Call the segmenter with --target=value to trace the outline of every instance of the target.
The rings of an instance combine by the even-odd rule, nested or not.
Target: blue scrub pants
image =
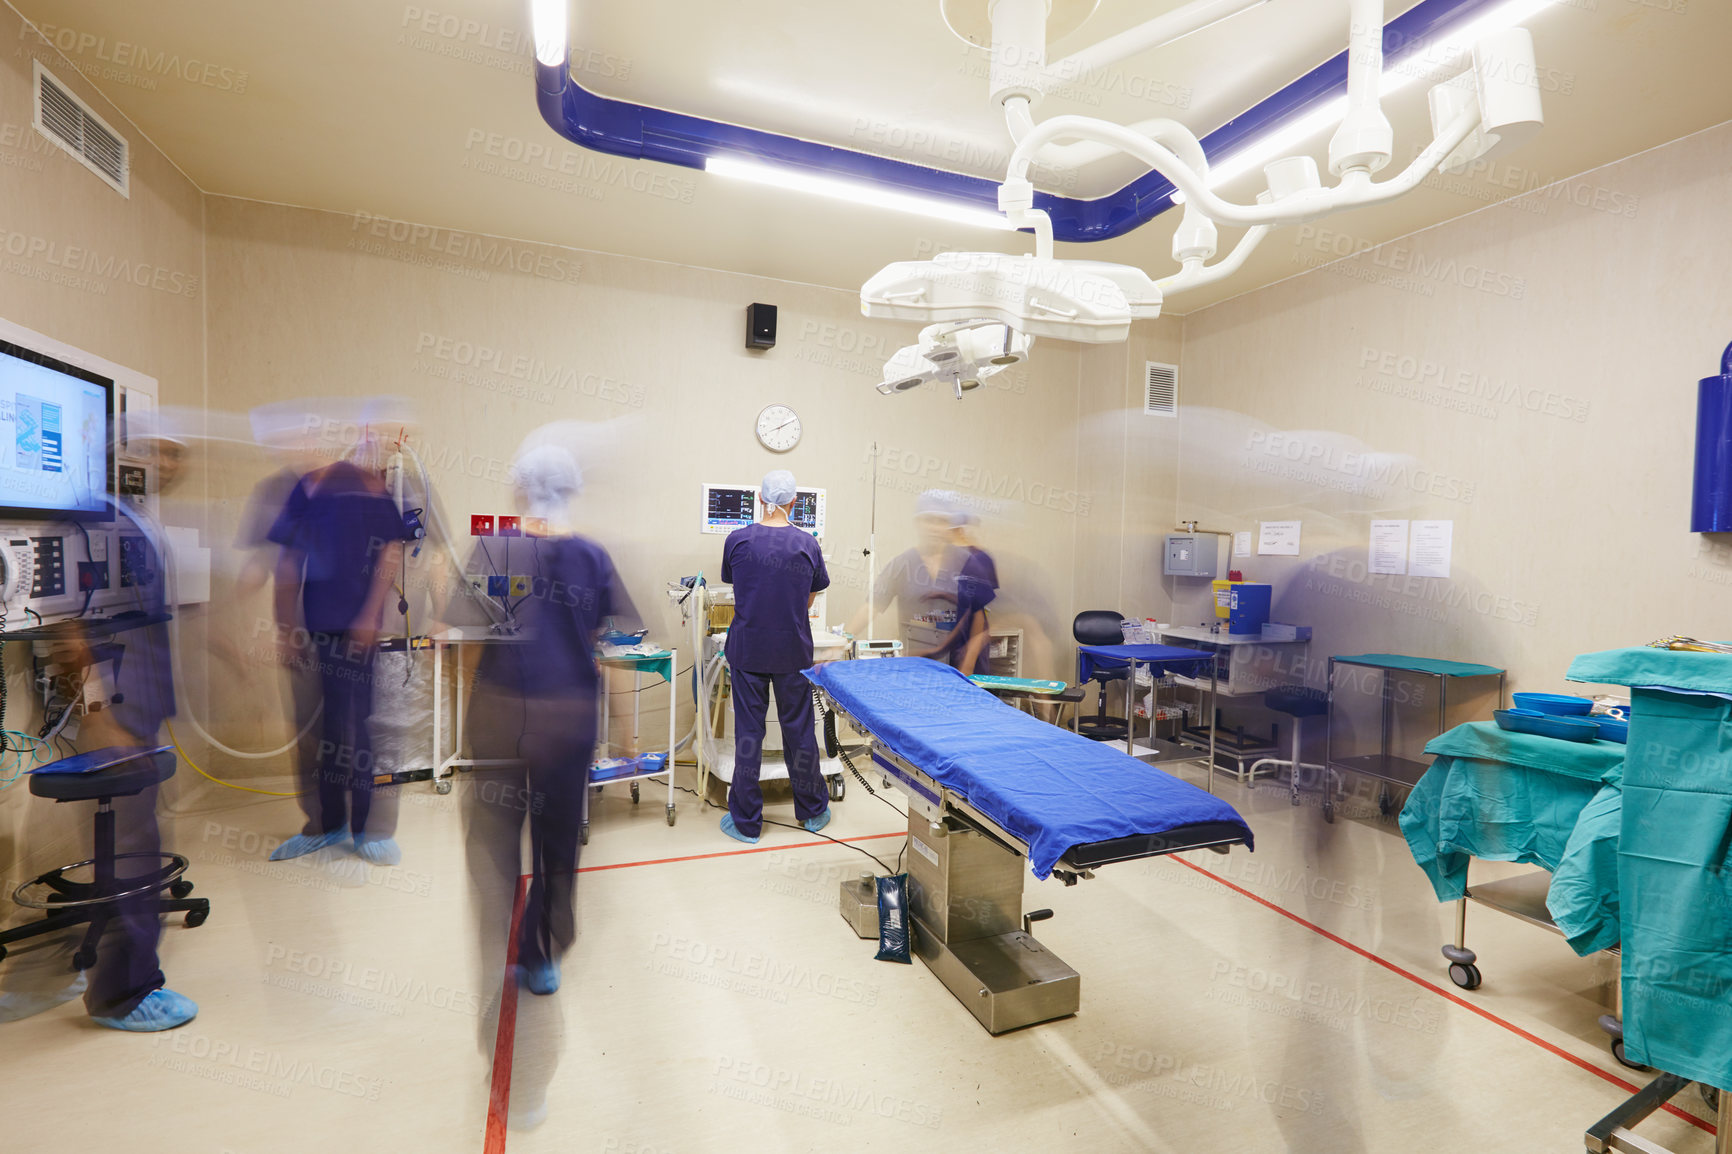
[[[366,829],[374,792],[374,761],[369,724],[373,706],[373,679],[375,647],[358,645],[347,631],[313,635],[324,709],[317,753],[316,788],[321,833],[334,833],[348,826],[356,836],[368,831],[389,837],[394,829]]]
[[[123,1017],[132,1012],[148,994],[164,986],[165,980],[159,964],[158,945],[161,933],[159,891],[153,891],[124,900],[97,949],[97,962],[87,976],[88,983],[84,997],[87,1013],[97,1017]],[[115,852],[156,854],[162,849],[156,810],[158,787],[153,784],[137,795],[113,798]],[[123,889],[128,887],[129,876],[121,871],[117,879]],[[145,861],[145,872],[154,871],[160,863]],[[120,869],[139,866],[136,860],[122,863]]]
[[[814,726],[814,709],[811,684],[801,672],[765,674],[735,669],[731,671],[735,717],[736,755],[728,805],[737,830],[749,837],[761,836],[762,820],[761,759],[770,691],[773,685],[783,743],[783,750],[794,794],[796,818],[801,821],[817,817],[829,807],[827,793],[819,767],[819,755]]]

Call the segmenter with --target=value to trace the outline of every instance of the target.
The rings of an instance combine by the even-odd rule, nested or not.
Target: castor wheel
[[[1632,1070],[1645,1071],[1650,1068],[1643,1064],[1627,1058],[1624,1038],[1618,1038],[1611,1043],[1611,1051],[1614,1058],[1621,1065]]]
[[[828,795],[832,801],[839,801],[844,798],[846,790],[845,780],[838,776],[829,780],[828,789]]]
[[[1394,800],[1393,796],[1389,790],[1385,789],[1380,791],[1378,799],[1378,807],[1379,811],[1382,815],[1387,816],[1394,810]]]
[[[670,827],[675,825],[676,819],[676,807],[671,804],[666,806],[666,822]]]
[[[442,779],[435,783],[435,790],[438,795],[446,795],[450,794],[452,787],[451,781]]]
[[[589,826],[586,821],[581,827],[580,838],[581,844],[587,845],[589,841]]]
[[[1698,1083],[1700,1095],[1711,1113],[1717,1114],[1719,1109],[1720,1094],[1717,1088],[1704,1084]]]
[[[184,923],[187,928],[194,928],[201,925],[207,920],[209,912],[208,908],[200,910],[191,910],[186,913]]]
[[[72,960],[73,968],[78,971],[84,971],[94,966],[96,959],[95,950],[82,947],[75,951]]]
[[[184,898],[193,891],[195,885],[191,882],[183,879],[172,883],[169,888],[170,895],[177,899]]]
[[[1470,963],[1452,963],[1449,967],[1448,971],[1451,981],[1459,987],[1465,990],[1473,990],[1479,988],[1482,982],[1482,975],[1476,966]]]
[[[1334,805],[1331,799],[1326,798],[1323,803],[1322,810],[1325,822],[1332,824],[1334,821]]]
[[[630,782],[630,792],[631,800],[634,805],[639,803],[640,797],[640,787],[637,781]]]

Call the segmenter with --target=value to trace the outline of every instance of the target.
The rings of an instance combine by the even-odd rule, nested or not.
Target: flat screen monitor
[[[816,490],[797,490],[796,498],[790,510],[790,520],[792,524],[813,533],[817,533],[821,528],[819,496]]]
[[[114,405],[114,380],[0,339],[0,519],[112,520],[111,500],[113,468],[111,452]]]

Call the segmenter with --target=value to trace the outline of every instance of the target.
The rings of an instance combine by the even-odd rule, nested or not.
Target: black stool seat
[[[81,753],[54,763],[57,766],[98,767],[85,772],[34,773],[30,775],[30,792],[34,795],[60,801],[82,801],[134,795],[173,776],[176,764],[173,746],[156,748],[112,747]]]
[[[1269,710],[1300,718],[1321,716],[1327,713],[1328,707],[1327,695],[1323,690],[1303,685],[1289,685],[1268,689],[1263,696],[1263,703]]]

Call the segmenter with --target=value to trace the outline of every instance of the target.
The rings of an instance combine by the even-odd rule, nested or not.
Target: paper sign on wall
[[[1250,531],[1240,531],[1233,534],[1233,556],[1238,557],[1244,557],[1252,555],[1252,535]]]
[[[1411,576],[1449,578],[1451,569],[1453,522],[1449,520],[1429,521],[1414,520],[1411,524],[1408,572]]]
[[[1405,520],[1375,520],[1371,522],[1368,570],[1373,574],[1405,575],[1408,570],[1409,521]]]
[[[1278,522],[1259,522],[1260,527],[1257,554],[1262,555],[1275,555],[1298,556],[1300,549],[1301,521],[1280,521]]]

